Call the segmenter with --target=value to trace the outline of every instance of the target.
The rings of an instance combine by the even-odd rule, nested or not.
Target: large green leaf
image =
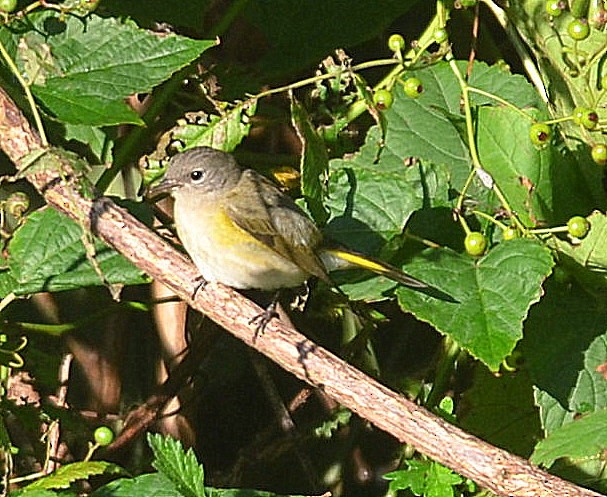
[[[194,453],[191,447],[186,453],[180,441],[157,434],[148,434],[148,442],[154,454],[153,466],[169,480],[170,480],[184,497],[205,497],[204,480],[204,471],[202,465],[198,462]]]
[[[405,164],[404,156],[400,155],[388,144],[382,149],[378,148],[379,132],[376,126],[369,133],[365,144],[358,153],[347,159],[337,159],[330,162],[327,204],[330,214],[330,218],[326,230],[329,236],[352,248],[363,251],[375,252],[386,242],[402,232],[412,213],[424,206],[446,205],[448,201],[448,183],[444,168],[420,163],[410,166]]]
[[[592,298],[575,283],[557,280],[547,285],[547,292],[541,303],[534,307],[526,324],[526,334],[522,349],[533,381],[537,388],[536,401],[540,408],[542,425],[545,432],[550,433],[573,419],[577,413],[607,408],[607,383],[604,377],[597,369],[607,362],[607,349],[605,345],[607,334],[607,311],[601,306],[592,304]]]
[[[457,79],[448,63],[442,62],[410,74],[417,76],[422,82],[424,90],[419,98],[413,99],[406,96],[401,86],[397,84],[394,91],[394,103],[391,109],[383,113],[388,123],[385,143],[400,157],[414,157],[437,164],[447,164],[450,168],[454,188],[460,189],[467,178],[471,163],[464,131],[464,123],[461,111],[461,89]],[[473,86],[494,94],[520,107],[543,107],[534,90],[522,77],[507,73],[494,66],[489,66],[483,63],[475,63],[469,83]],[[496,105],[495,101],[480,95],[473,95],[473,103],[477,105]],[[465,72],[465,63],[461,62],[458,66],[460,71]]]
[[[11,292],[21,295],[43,291],[59,291],[104,284],[89,262],[82,240],[83,234],[81,226],[53,209],[45,208],[30,215],[23,224],[14,234],[8,246],[7,267],[0,274],[0,295],[4,296]],[[122,256],[98,240],[95,244],[96,259],[107,282],[111,284],[139,284],[147,281],[145,275]]]
[[[520,219],[528,226],[564,221],[574,214],[585,214],[592,207],[591,198],[577,174],[577,162],[572,154],[566,154],[552,145],[539,150],[527,138],[532,121],[511,108],[484,106],[478,109],[477,142],[480,159],[485,170],[489,172],[508,201],[512,210],[517,213]]]
[[[112,463],[101,461],[80,461],[62,466],[53,473],[30,484],[24,489],[27,491],[42,489],[62,489],[69,488],[71,484],[78,480],[86,479],[94,475],[123,473],[124,470]]]
[[[551,272],[553,260],[549,250],[534,241],[519,239],[499,244],[491,249],[487,255],[477,259],[445,249],[429,249],[413,257],[406,267],[406,271],[451,296],[453,301],[403,287],[397,289],[398,302],[404,310],[411,312],[418,318],[431,324],[439,331],[450,336],[461,346],[494,370],[498,369],[501,363],[512,351],[522,336],[523,323],[532,304],[538,301],[542,294],[542,283]]]
[[[171,34],[159,35],[140,29],[132,22],[124,22],[111,18],[103,18],[93,15],[84,19],[64,15],[49,10],[29,15],[28,20],[34,29],[23,35],[16,51],[13,55],[31,83],[34,93],[59,120],[75,124],[86,124],[98,126],[126,123],[144,124],[138,115],[124,103],[124,99],[131,94],[149,91],[217,42],[210,40],[195,40]],[[12,38],[7,28],[3,27],[0,36],[3,40]]]

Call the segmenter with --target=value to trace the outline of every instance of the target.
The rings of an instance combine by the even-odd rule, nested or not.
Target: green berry
[[[466,235],[464,242],[465,249],[468,254],[474,256],[478,256],[482,255],[485,251],[487,247],[487,239],[482,233],[478,232],[471,232]]]
[[[567,31],[569,35],[573,40],[580,41],[585,39],[589,37],[590,31],[590,27],[587,19],[584,18],[574,19],[568,24]]]
[[[114,433],[109,427],[105,426],[99,426],[94,432],[94,439],[97,444],[102,447],[110,445],[114,439]]]
[[[0,0],[0,11],[7,13],[13,12],[16,9],[17,5],[17,0]]]
[[[503,231],[503,239],[506,240],[511,240],[519,237],[519,233],[517,229],[513,227],[509,227]]]
[[[568,220],[567,227],[570,235],[576,238],[581,238],[585,237],[588,232],[590,228],[590,223],[583,217],[579,216],[575,216]]]
[[[378,89],[373,96],[373,101],[375,106],[380,110],[387,110],[392,106],[393,102],[393,95],[389,90],[385,89]]]
[[[552,136],[552,131],[549,125],[545,123],[535,123],[530,126],[529,136],[531,141],[535,146],[540,147],[544,147],[549,143]]]
[[[423,86],[421,80],[415,77],[411,77],[404,81],[403,85],[404,87],[404,91],[406,95],[412,98],[416,98],[420,96],[423,91]]]
[[[583,116],[581,120],[581,124],[587,129],[591,130],[595,128],[596,128],[597,125],[599,120],[598,114],[594,111],[591,110],[586,113]]]
[[[600,143],[594,145],[591,150],[591,156],[594,162],[599,165],[603,166],[607,165],[607,145]]]
[[[442,28],[441,29],[437,29],[434,34],[434,38],[435,42],[440,44],[446,42],[448,39],[448,34],[446,30],[447,29]]]
[[[561,0],[547,0],[545,4],[545,9],[548,14],[553,17],[557,17],[561,15],[561,14],[566,7],[565,1]]]
[[[584,107],[575,107],[572,114],[573,119],[576,124],[582,124],[582,119],[585,113],[589,111],[590,110]]]
[[[582,107],[576,107],[573,112],[572,116],[575,123],[579,124],[590,130],[594,129],[597,125],[599,120],[598,114],[593,110],[588,108]]]
[[[390,36],[388,40],[388,46],[390,50],[394,52],[398,52],[403,50],[405,46],[405,42],[404,37],[399,34],[394,33]]]
[[[467,8],[473,7],[477,4],[477,0],[460,0],[462,7]]]

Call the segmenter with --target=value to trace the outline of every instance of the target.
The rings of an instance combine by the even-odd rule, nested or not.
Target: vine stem
[[[326,73],[308,78],[280,87],[270,89],[249,97],[247,102],[250,103],[268,96],[293,90],[318,82],[336,77],[336,75],[332,73]],[[370,68],[391,65],[400,65],[400,61],[396,59],[380,59],[378,60],[365,62],[351,67],[352,72]]]
[[[476,170],[472,169],[469,174],[463,187],[460,195],[458,196],[456,204],[455,211],[457,214],[457,218],[462,226],[467,236],[471,231],[464,217],[461,213],[463,208],[463,202],[465,197],[465,193],[470,186],[476,174]]]
[[[558,226],[560,227],[546,228],[542,228],[529,230],[529,232],[535,235],[548,234],[561,233],[569,231],[567,226]]]
[[[473,121],[470,98],[471,88],[465,80],[460,72],[456,62],[451,54],[448,58],[448,62],[460,86],[462,93],[462,97],[466,123],[466,130],[468,138],[468,145],[473,165],[473,171],[467,180],[458,199],[457,205],[460,209],[463,202],[463,198],[471,183],[474,173],[478,174],[480,170],[488,174],[483,168],[477,150],[473,125]],[[492,189],[501,204],[513,220],[519,230],[524,233],[528,230],[514,213],[507,200],[495,182],[492,179]],[[466,232],[469,233],[469,229],[466,223],[462,219],[462,223]],[[460,212],[458,211],[458,218],[463,219]]]
[[[48,148],[48,142],[37,106],[29,85],[21,75],[18,68],[6,49],[3,43],[0,41],[0,52],[10,70],[22,87],[31,110],[36,126],[38,132],[40,136],[41,143],[44,148]]]

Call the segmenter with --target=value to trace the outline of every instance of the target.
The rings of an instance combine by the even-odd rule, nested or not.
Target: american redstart
[[[158,185],[150,190],[151,197],[169,191],[174,199],[174,219],[177,233],[186,250],[207,282],[219,282],[238,289],[252,288],[266,290],[298,286],[313,275],[334,286],[328,274],[331,270],[359,266],[411,287],[428,288],[426,284],[381,261],[345,248],[326,244],[320,231],[314,223],[293,200],[268,179],[251,169],[242,169],[230,154],[207,147],[197,147],[175,155],[170,161],[166,175]]]

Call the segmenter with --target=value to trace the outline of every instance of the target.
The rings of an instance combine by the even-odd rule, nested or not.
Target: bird
[[[274,183],[253,169],[242,168],[230,153],[201,145],[176,154],[170,160],[164,178],[148,192],[152,198],[168,192],[174,198],[174,222],[178,237],[206,282],[219,282],[237,289],[275,290],[299,286],[313,276],[335,287],[329,274],[332,270],[358,267],[366,269],[412,288],[427,289],[428,285],[389,264],[351,249],[328,242],[314,222],[295,202]]]

